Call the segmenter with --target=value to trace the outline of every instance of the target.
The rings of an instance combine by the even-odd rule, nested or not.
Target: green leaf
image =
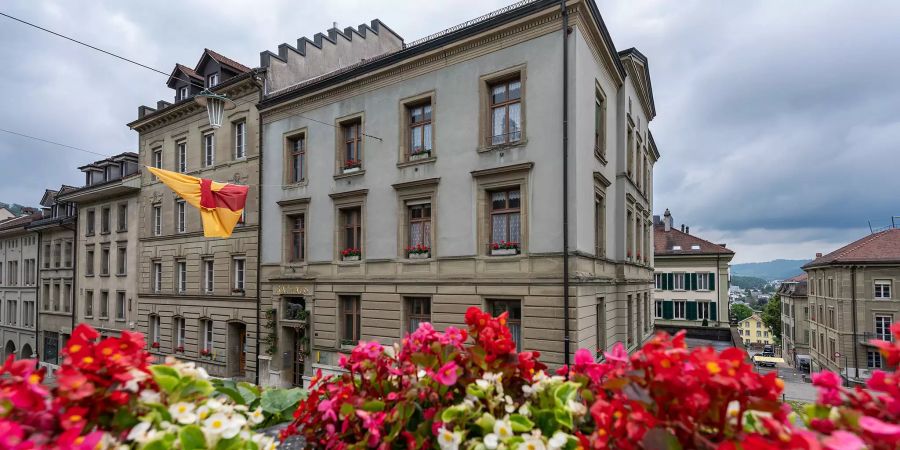
[[[295,409],[297,404],[306,394],[305,390],[298,388],[292,389],[267,389],[263,391],[260,400],[260,405],[265,412],[272,414],[276,414]]]
[[[455,420],[464,416],[466,411],[464,406],[460,405],[456,405],[445,409],[444,410],[441,415],[442,422],[451,422]]]
[[[181,395],[184,397],[195,394],[205,397],[209,395],[215,391],[212,385],[209,381],[201,379],[193,379],[188,382],[181,392]]]
[[[236,388],[243,398],[244,404],[249,406],[259,398],[258,390],[251,389],[246,386],[245,383],[239,383]]]
[[[230,439],[223,439],[218,441],[215,447],[215,450],[234,450],[243,449],[244,443],[239,437],[235,437]]]
[[[116,412],[112,422],[114,428],[122,430],[131,428],[137,424],[138,420],[131,411],[126,408],[119,408]]]
[[[556,409],[554,413],[555,419],[557,423],[566,428],[567,431],[571,431],[574,427],[573,420],[571,414],[567,411],[560,409]]]
[[[228,397],[238,405],[246,405],[244,402],[244,397],[238,392],[236,388],[232,388],[223,386],[216,387],[216,392],[224,395]]]
[[[385,407],[385,402],[378,400],[371,400],[365,403],[364,402],[362,409],[368,412],[378,412],[383,411]]]
[[[492,433],[496,419],[490,414],[486,412],[479,418],[475,421],[476,425],[481,428],[483,434]]]
[[[537,427],[540,428],[544,435],[550,436],[558,429],[555,417],[552,410],[536,410],[532,407],[532,416]]]
[[[570,400],[574,400],[578,390],[579,386],[578,384],[570,382],[566,382],[553,389],[553,394],[558,406],[566,406]]]
[[[339,416],[343,419],[349,418],[355,414],[355,411],[352,405],[348,403],[345,403],[341,405],[340,412]]]
[[[650,430],[643,437],[640,447],[650,449],[678,450],[682,449],[681,445],[676,437],[669,431],[663,428],[658,427]]]
[[[519,433],[523,433],[531,430],[534,426],[533,422],[527,418],[519,414],[512,414],[510,417],[511,426],[514,432]]]
[[[180,376],[177,370],[171,367],[164,365],[155,365],[150,367],[150,370],[154,377],[159,375],[163,375],[173,377],[180,380]]]
[[[479,387],[474,383],[472,383],[467,386],[466,390],[467,394],[471,395],[480,399],[485,398],[485,392]]]
[[[204,435],[200,427],[196,425],[188,425],[181,428],[179,432],[179,438],[182,450],[192,450],[197,449],[201,450],[206,448],[206,444]]]
[[[161,389],[166,393],[170,394],[174,393],[177,388],[179,383],[179,379],[166,375],[155,375],[154,380]]]

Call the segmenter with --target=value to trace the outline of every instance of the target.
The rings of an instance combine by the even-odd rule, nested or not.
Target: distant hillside
[[[753,263],[735,264],[731,265],[731,271],[732,275],[762,278],[768,281],[777,280],[783,280],[803,273],[801,266],[810,261],[808,260],[791,260],[779,259],[773,261]]]
[[[743,289],[752,289],[763,290],[767,283],[767,280],[761,278],[748,276],[732,275],[731,280],[731,285],[739,287]]]

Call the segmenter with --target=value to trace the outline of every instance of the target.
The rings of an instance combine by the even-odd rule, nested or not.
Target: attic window
[[[674,245],[672,249],[677,251],[678,250],[682,250],[682,247],[679,245]]]
[[[219,84],[219,74],[217,73],[212,73],[214,74],[210,74],[207,78],[207,87],[212,87],[218,84]]]
[[[691,250],[700,250],[700,245],[694,244],[692,245],[691,246]]]
[[[180,88],[179,89],[179,100],[184,100],[188,98],[189,94],[189,87],[185,86]]]

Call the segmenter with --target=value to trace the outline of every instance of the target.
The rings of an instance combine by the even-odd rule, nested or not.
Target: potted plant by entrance
[[[515,255],[520,252],[520,246],[518,242],[501,241],[500,243],[495,242],[491,244],[491,256],[500,256]]]
[[[361,252],[359,248],[348,248],[341,251],[342,261],[359,261],[360,259]]]
[[[357,159],[351,159],[345,161],[342,171],[345,174],[357,172],[361,170],[361,161]]]
[[[405,248],[409,259],[428,259],[430,256],[430,247],[426,245],[422,244],[418,244]]]

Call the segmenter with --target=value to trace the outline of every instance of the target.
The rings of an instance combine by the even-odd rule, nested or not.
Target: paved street
[[[785,382],[784,397],[785,400],[793,400],[807,402],[814,402],[817,397],[817,392],[814,386],[810,382],[804,381],[802,374],[798,371],[786,364],[779,364],[774,368],[756,366],[758,372],[763,374],[775,371],[777,371],[779,377]],[[748,353],[751,357],[760,351],[749,350]]]

